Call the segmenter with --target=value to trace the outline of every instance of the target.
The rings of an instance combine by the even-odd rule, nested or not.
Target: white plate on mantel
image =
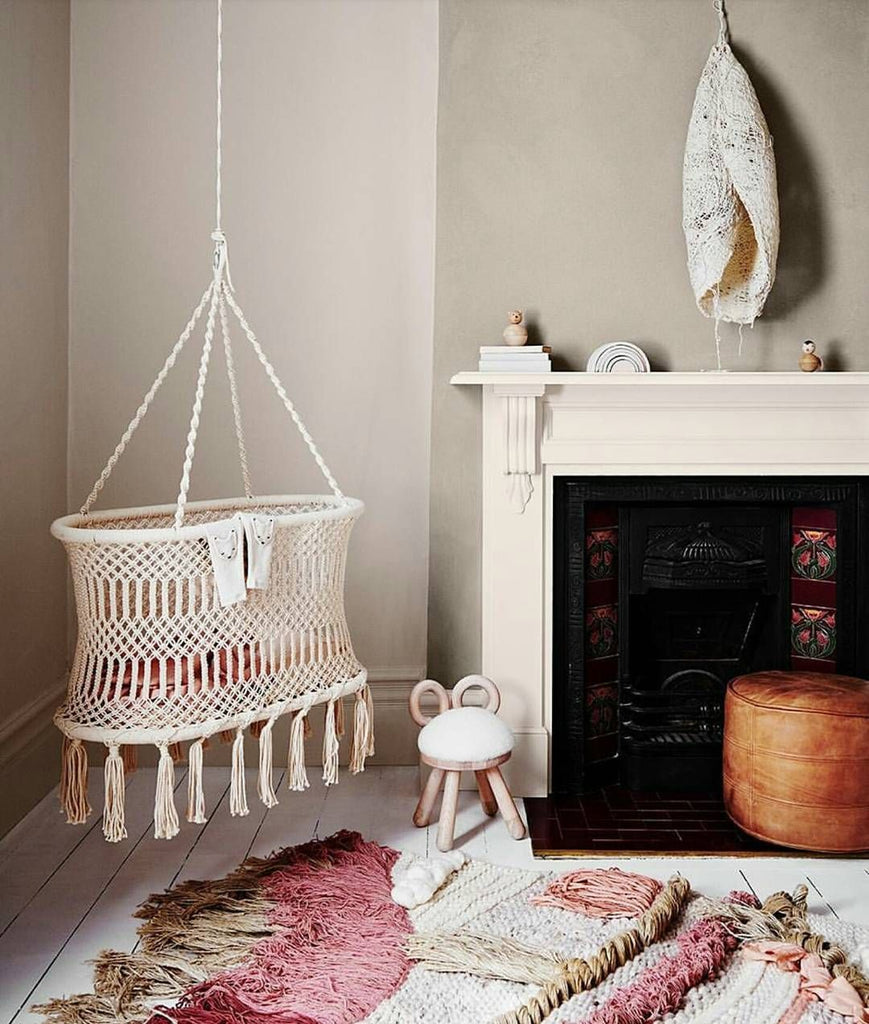
[[[586,370],[592,373],[614,373],[618,374],[637,373],[650,373],[650,365],[647,355],[637,346],[628,342],[612,342],[603,344],[593,351],[588,360]]]

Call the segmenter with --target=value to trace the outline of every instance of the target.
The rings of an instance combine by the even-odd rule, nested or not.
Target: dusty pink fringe
[[[363,1019],[402,985],[410,965],[401,946],[412,929],[405,910],[391,901],[391,868],[398,855],[395,851],[364,840],[357,833],[341,832],[323,842],[314,842],[296,848],[292,862],[262,878],[263,897],[275,902],[267,922],[279,930],[254,946],[247,964],[220,974],[188,990],[177,1007],[158,1010],[151,1018],[151,1024],[165,1024],[167,1017],[179,1024],[348,1024]]]
[[[663,887],[659,880],[614,867],[606,869],[591,869],[569,872],[554,879],[541,894],[531,897],[530,903],[540,906],[552,906],[575,911],[594,918],[627,917],[635,916],[648,910]]]
[[[585,1020],[583,1024],[648,1024],[661,1020],[665,1015],[678,1009],[691,988],[715,975],[737,943],[718,919],[706,918],[699,921],[678,937],[678,952],[645,969],[634,983],[616,991],[608,1001]]]

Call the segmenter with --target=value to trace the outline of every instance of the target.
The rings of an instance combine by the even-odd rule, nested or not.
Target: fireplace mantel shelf
[[[580,388],[599,388],[603,385],[630,388],[638,393],[671,386],[708,388],[723,391],[727,389],[796,387],[807,390],[814,389],[826,393],[847,389],[867,389],[863,396],[864,404],[869,403],[869,372],[845,372],[806,374],[799,371],[781,372],[660,372],[633,374],[600,374],[583,372],[507,373],[464,371],[454,375],[449,382],[454,385],[521,385],[568,386]]]
[[[503,713],[518,738],[509,773],[515,792],[527,796],[547,794],[552,720],[552,573],[554,480],[563,476],[589,479],[611,477],[770,478],[869,477],[869,372],[803,374],[798,371],[761,373],[665,372],[644,374],[542,373],[458,373],[451,384],[480,388],[482,422],[482,672],[498,681],[503,693]]]

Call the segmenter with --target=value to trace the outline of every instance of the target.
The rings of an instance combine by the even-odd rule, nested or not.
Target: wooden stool
[[[869,681],[837,675],[802,672],[767,671],[737,677],[730,682],[726,691],[723,767],[725,809],[734,822],[747,833],[772,843],[809,851],[851,853],[869,850],[869,743]]]
[[[415,722],[422,727],[418,740],[421,760],[432,768],[413,817],[415,826],[424,827],[429,824],[434,803],[442,783],[444,788],[437,838],[437,848],[444,853],[452,848],[459,786],[462,771],[474,771],[482,806],[487,815],[492,816],[500,809],[510,835],[517,840],[525,837],[526,830],[499,767],[511,757],[514,742],[511,729],[496,716],[501,701],[499,690],[491,680],[479,675],[469,675],[457,683],[452,692],[452,708],[447,692],[435,680],[425,680],[415,685],[409,700],[410,712]],[[461,705],[464,694],[471,687],[481,687],[488,695],[488,703],[483,707]],[[431,719],[420,710],[420,696],[431,691],[437,698],[440,712]]]

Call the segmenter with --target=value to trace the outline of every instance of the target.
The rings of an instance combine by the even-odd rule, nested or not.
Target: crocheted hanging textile
[[[804,894],[774,896],[763,908],[690,894],[680,918],[670,922],[659,939],[647,935],[618,968],[612,961],[599,985],[570,996],[544,1018],[527,1011],[538,989],[566,957],[593,964],[607,946],[618,949],[621,934],[642,927],[642,918],[599,919],[560,907],[534,905],[558,875],[467,861],[428,902],[407,912],[389,899],[390,889],[420,862],[345,831],[329,838],[248,861],[225,879],[184,883],[150,898],[136,914],[144,920],[136,953],[102,952],[95,964],[95,993],[59,998],[35,1009],[54,1024],[168,1024],[434,1024],[491,1024],[494,1020],[572,1024],[650,1024],[665,1017],[672,1024],[844,1024],[849,1018],[834,1008],[859,1002],[820,1000],[813,988],[847,990],[842,963],[869,940],[869,930],[837,920],[805,914]],[[767,950],[783,944],[745,942],[748,934],[785,933],[796,924],[805,944],[818,946],[822,955],[805,955],[812,972],[781,968]],[[423,945],[442,959],[436,969],[407,958]],[[461,969],[446,962],[469,934],[475,937]],[[831,964],[835,980],[820,978],[823,957]],[[824,930],[827,942],[810,937]],[[519,980],[533,972],[534,984]]]
[[[688,132],[683,165],[683,218],[689,276],[699,311],[709,318],[750,325],[760,315],[775,278],[779,238],[779,214],[773,141],[750,79],[727,43],[723,29],[712,49],[698,85]]]

